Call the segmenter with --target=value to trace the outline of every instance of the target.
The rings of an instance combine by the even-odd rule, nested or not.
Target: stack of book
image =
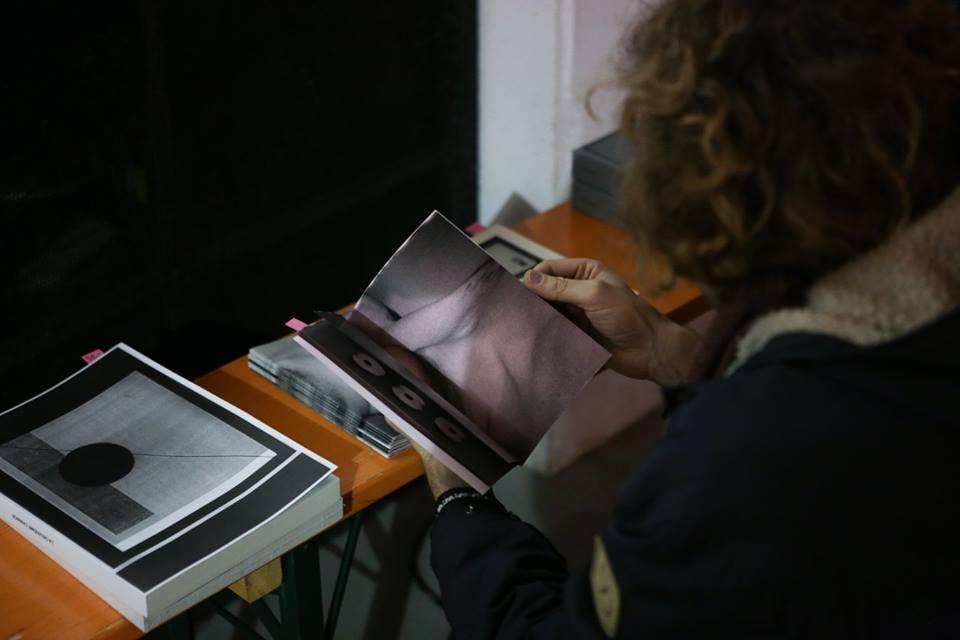
[[[313,408],[330,421],[355,436],[385,457],[391,457],[407,449],[410,445],[409,440],[390,426],[381,413],[340,379],[294,342],[293,335],[251,348],[248,354],[248,364],[250,368],[305,404]]]
[[[0,415],[0,518],[85,584],[144,632],[194,605],[341,519],[343,506],[334,465],[242,411],[161,366],[122,343],[63,382]]]
[[[572,183],[572,194],[571,201],[574,209],[614,224],[620,224],[617,206],[617,193],[621,169],[628,156],[628,143],[619,131],[610,134],[576,149],[573,154]]]

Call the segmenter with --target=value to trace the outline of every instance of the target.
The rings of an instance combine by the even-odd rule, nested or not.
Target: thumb
[[[524,284],[531,290],[546,300],[567,303],[582,307],[589,307],[594,306],[600,293],[601,283],[596,280],[579,280],[547,275],[535,270],[529,270],[524,276]]]

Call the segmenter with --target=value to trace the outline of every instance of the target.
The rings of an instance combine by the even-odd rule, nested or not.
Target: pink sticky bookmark
[[[104,352],[100,349],[96,349],[80,357],[87,365],[95,361],[104,355]]]
[[[285,326],[297,332],[303,330],[308,324],[294,317],[289,320],[285,323]]]
[[[478,234],[486,230],[487,228],[486,226],[478,222],[474,222],[465,228],[465,231],[468,235],[473,236]]]

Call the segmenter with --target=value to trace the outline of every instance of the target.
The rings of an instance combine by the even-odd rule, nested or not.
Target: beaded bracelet
[[[435,511],[435,515],[439,515],[449,504],[459,499],[470,498],[482,498],[482,494],[472,489],[466,488],[459,488],[446,491],[437,499]]]
[[[496,508],[496,510],[505,512],[506,510],[492,494],[492,491],[485,494],[481,494],[474,489],[463,487],[447,490],[437,498],[435,512],[435,516],[438,516],[447,506],[456,501],[464,499],[471,499],[481,503],[485,503]],[[472,504],[467,511],[468,513],[472,512]]]

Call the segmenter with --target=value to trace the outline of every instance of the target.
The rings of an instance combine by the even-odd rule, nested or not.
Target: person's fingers
[[[597,279],[622,288],[629,288],[621,278],[602,263],[596,260],[584,258],[563,258],[544,261],[533,267],[534,271],[548,275],[579,280]]]
[[[585,309],[594,308],[603,304],[603,293],[607,284],[597,280],[580,280],[548,275],[538,271],[531,270],[524,275],[524,282],[530,290],[547,300],[572,304]]]
[[[604,269],[603,265],[597,261],[584,258],[563,258],[542,261],[535,266],[532,270],[548,275],[576,279],[587,279]]]

